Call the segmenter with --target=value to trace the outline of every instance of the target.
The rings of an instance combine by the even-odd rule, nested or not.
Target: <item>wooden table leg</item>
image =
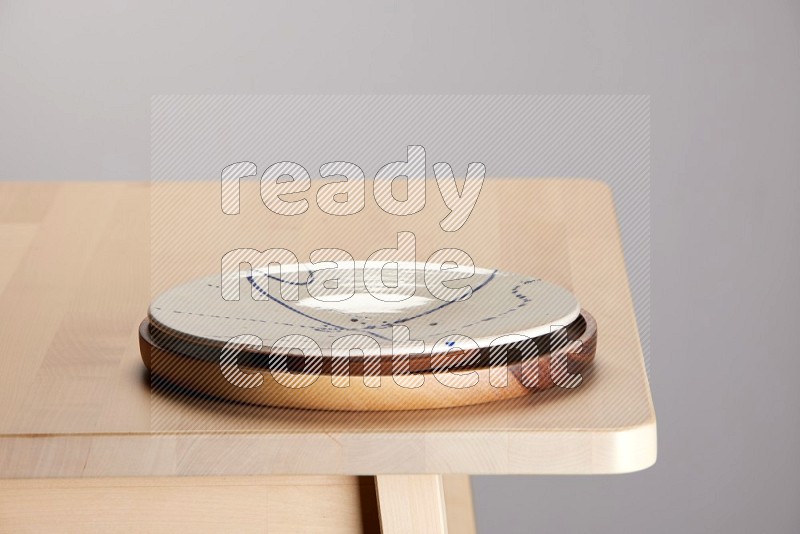
[[[420,534],[447,534],[447,521],[443,481],[441,475],[382,475],[376,477],[376,489],[381,526],[383,534],[415,533]]]
[[[443,477],[447,524],[450,532],[456,534],[476,534],[476,528],[471,485],[470,478],[468,475],[445,475]]]

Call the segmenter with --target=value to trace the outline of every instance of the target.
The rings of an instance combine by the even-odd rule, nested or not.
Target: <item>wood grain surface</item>
[[[137,532],[173,534],[177,532],[208,533],[230,532],[245,533],[296,532],[326,534],[377,534],[381,531],[374,482],[371,477],[325,476],[272,477],[226,477],[55,479],[0,481],[0,532],[27,533],[51,532],[64,533],[122,533]]]
[[[258,197],[257,183],[242,185],[242,214],[259,214],[220,224],[218,183],[184,182],[170,185],[139,183],[0,183],[0,436],[0,478],[213,475],[321,474],[342,475],[432,473],[614,473],[647,468],[656,458],[656,423],[630,295],[611,192],[604,184],[587,180],[538,179],[516,180],[487,179],[472,217],[460,231],[447,234],[437,224],[447,214],[442,203],[432,201],[419,214],[394,218],[371,205],[352,217],[333,217],[313,208],[299,217],[281,217],[268,213]],[[138,326],[153,295],[181,280],[216,272],[221,255],[231,247],[286,247],[306,262],[310,251],[323,247],[340,247],[361,258],[378,249],[396,245],[395,231],[414,231],[420,262],[442,247],[457,247],[469,253],[476,263],[551,280],[571,290],[597,319],[599,335],[594,369],[575,390],[555,389],[502,402],[454,409],[372,414],[303,411],[257,407],[193,398],[152,389],[138,353]],[[427,194],[439,195],[432,183]]]
[[[420,532],[427,528],[426,518],[433,517],[432,526],[441,526],[441,508],[445,506],[447,531],[454,534],[474,534],[476,530],[469,477],[460,475],[420,477],[412,475],[378,480],[374,477],[330,476],[162,477],[0,480],[0,532],[27,533],[49,532],[68,533],[116,533],[139,532],[172,534],[177,532],[210,533],[222,532],[261,533],[291,532],[345,534],[379,534],[407,524],[422,524]],[[419,512],[418,518],[403,517],[409,512]],[[435,500],[431,500],[431,482],[433,486]],[[383,491],[378,495],[379,481]],[[384,507],[379,510],[379,497]]]

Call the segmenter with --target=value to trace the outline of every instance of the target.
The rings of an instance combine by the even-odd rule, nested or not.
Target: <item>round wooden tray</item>
[[[152,327],[146,318],[139,328],[140,350],[143,361],[152,374],[182,388],[221,399],[267,406],[309,409],[351,411],[384,411],[430,409],[470,405],[518,397],[537,390],[568,384],[574,375],[587,368],[594,359],[597,336],[597,323],[586,310],[582,310],[579,318],[565,329],[566,338],[558,344],[560,356],[551,370],[552,353],[549,349],[550,335],[532,339],[534,343],[506,345],[507,368],[490,368],[490,350],[483,349],[472,355],[454,351],[455,360],[448,361],[449,372],[437,361],[435,370],[421,358],[414,359],[411,374],[404,376],[392,376],[391,369],[382,364],[380,373],[365,377],[357,358],[352,358],[349,379],[331,374],[331,362],[324,363],[320,373],[306,373],[297,360],[286,370],[269,369],[262,353],[240,353],[238,360],[239,370],[252,376],[246,387],[234,385],[223,374],[218,360],[211,359],[208,353],[191,354],[191,346],[177,344],[167,345],[170,339]],[[472,360],[474,365],[465,366],[454,363]],[[531,356],[534,344],[539,355],[535,360]]]

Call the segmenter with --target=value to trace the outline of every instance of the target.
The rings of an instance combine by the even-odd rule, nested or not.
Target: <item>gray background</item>
[[[580,477],[477,477],[473,482],[481,532],[800,532],[800,389],[796,384],[800,366],[796,345],[787,339],[798,317],[800,230],[800,5],[796,2],[463,2],[233,3],[72,2],[0,2],[0,177],[6,179],[145,179],[149,174],[149,100],[156,93],[612,93],[650,94],[652,135],[652,383],[659,423],[659,461],[650,471],[622,476]]]

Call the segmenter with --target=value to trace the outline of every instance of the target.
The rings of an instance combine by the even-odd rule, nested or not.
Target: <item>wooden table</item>
[[[258,198],[257,183],[242,185],[242,213],[263,212],[256,219],[243,217],[233,232],[210,230],[211,209],[219,207],[219,184],[194,182],[175,185],[171,219],[153,216],[153,231],[175,223],[177,230],[151,240],[151,185],[144,183],[2,183],[0,191],[0,531],[128,531],[138,528],[149,532],[282,531],[360,532],[435,532],[470,532],[474,526],[468,476],[472,474],[577,474],[630,472],[652,466],[656,457],[656,421],[638,336],[610,189],[598,182],[586,180],[487,180],[475,211],[463,229],[447,235],[437,224],[448,213],[433,183],[425,209],[410,217],[392,217],[368,201],[364,212],[348,217],[331,217],[314,206],[301,217],[280,217],[268,212]],[[305,262],[310,251],[322,247],[345,248],[357,258],[390,246],[397,230],[414,231],[420,262],[438,248],[454,246],[469,252],[477,264],[538,276],[568,286],[598,321],[599,338],[595,369],[577,389],[553,389],[516,400],[459,409],[376,414],[297,411],[234,405],[207,399],[189,402],[179,394],[153,392],[138,353],[137,329],[153,293],[172,280],[149,259],[185,261],[175,279],[217,272],[220,248],[234,235],[245,236],[232,246],[289,247]],[[153,202],[153,212],[165,209]]]

